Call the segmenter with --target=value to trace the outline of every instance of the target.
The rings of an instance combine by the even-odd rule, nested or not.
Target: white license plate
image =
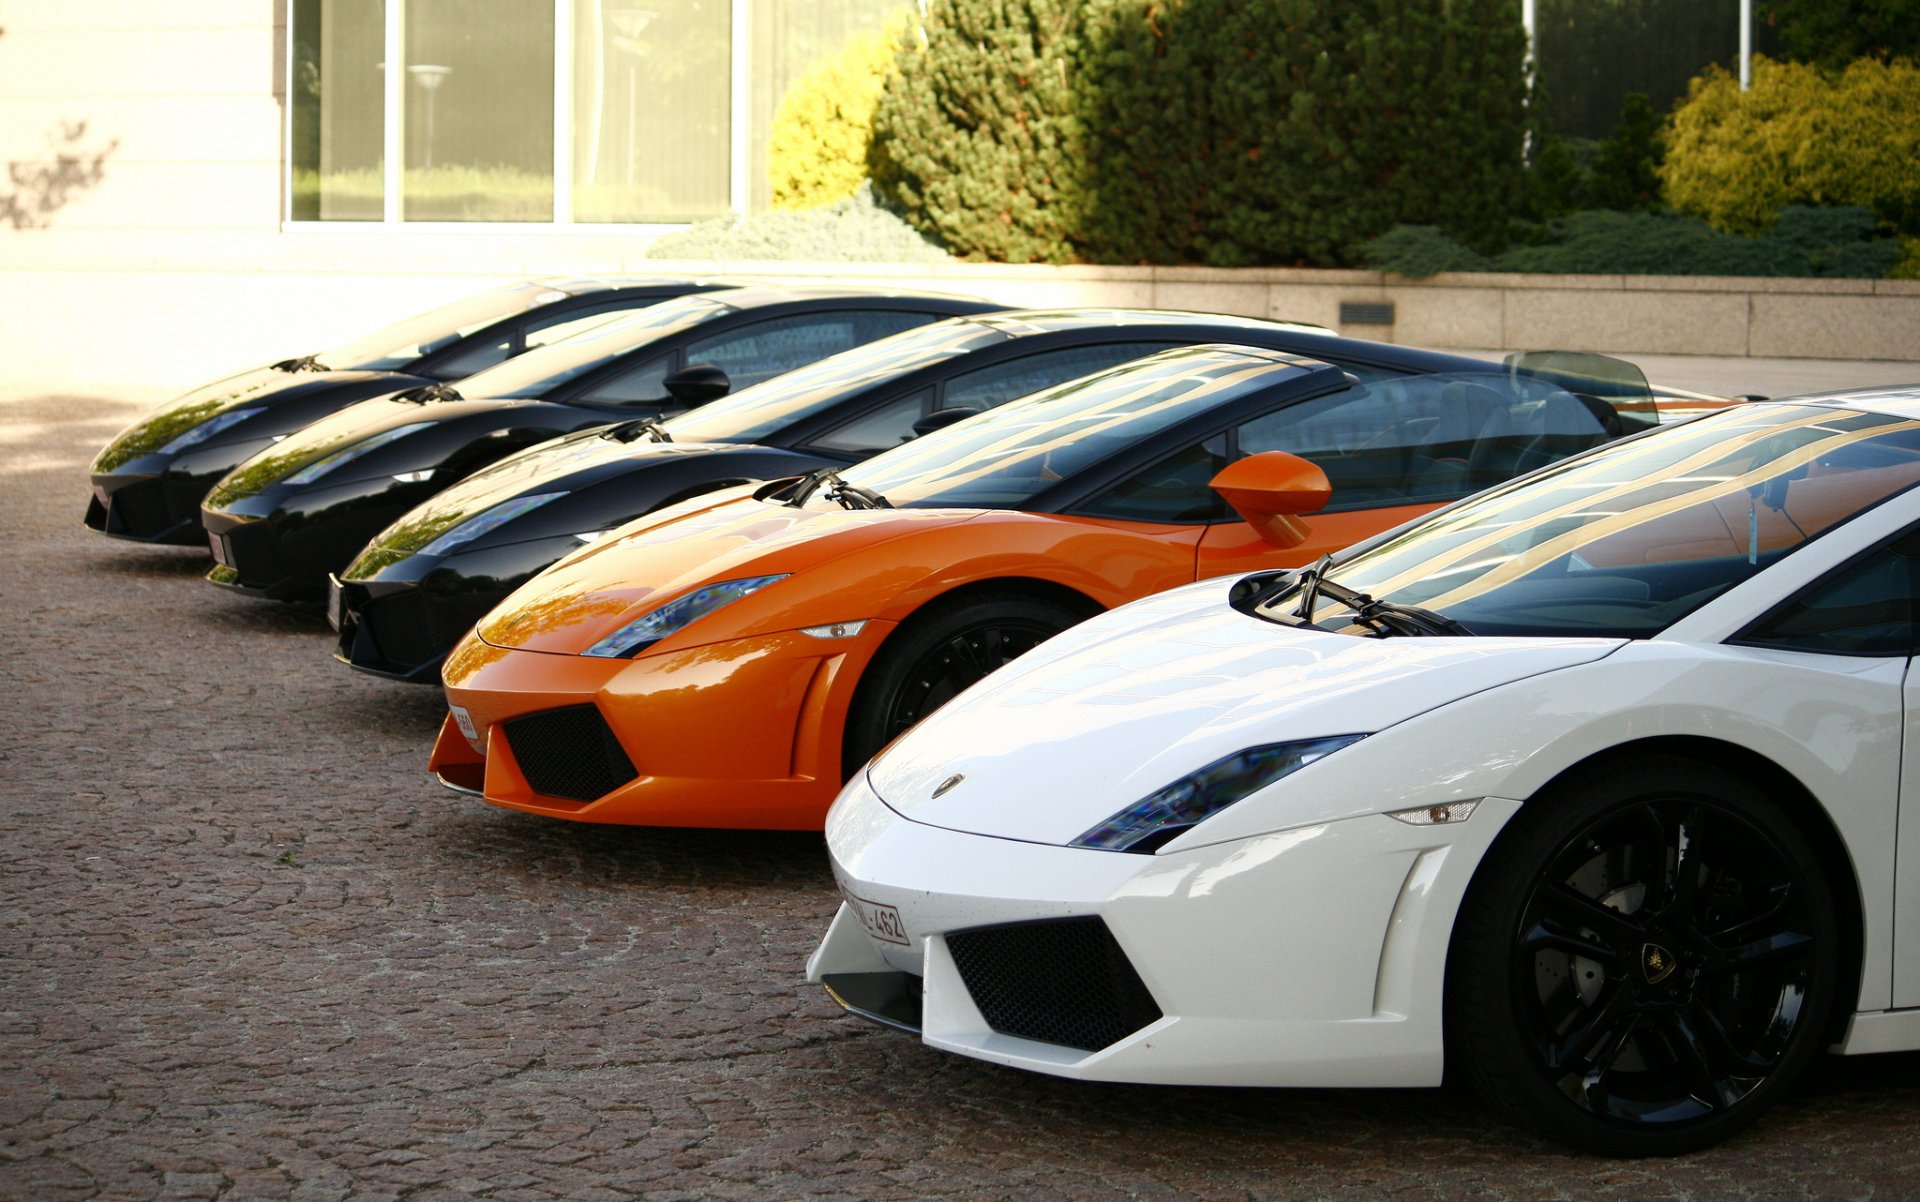
[[[467,710],[457,705],[450,705],[449,709],[460,731],[477,750],[484,752],[476,725]]]
[[[330,576],[327,606],[327,619],[332,629],[338,633],[345,622],[345,604],[342,587],[338,579]]]
[[[867,933],[876,940],[902,946],[911,946],[899,911],[891,905],[869,901],[843,891],[843,897],[858,917]]]
[[[228,551],[225,536],[218,534],[209,534],[209,543],[212,556],[216,563],[232,569],[231,557]]]

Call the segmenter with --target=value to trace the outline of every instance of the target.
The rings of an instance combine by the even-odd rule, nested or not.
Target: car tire
[[[843,778],[849,778],[885,745],[958,692],[1038,644],[1090,615],[1048,598],[1012,591],[995,590],[968,593],[936,600],[918,611],[888,639],[864,673],[851,706],[843,746]]]
[[[1673,1155],[1714,1144],[1747,1125],[1787,1091],[1829,1039],[1843,952],[1830,883],[1818,856],[1788,811],[1752,783],[1694,760],[1663,755],[1601,761],[1525,804],[1487,855],[1463,903],[1450,951],[1447,990],[1448,1065],[1508,1120],[1589,1152],[1615,1156]]]

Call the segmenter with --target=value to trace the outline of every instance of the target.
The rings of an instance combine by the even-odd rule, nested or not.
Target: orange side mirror
[[[1209,485],[1269,543],[1284,548],[1297,545],[1306,539],[1306,527],[1296,515],[1316,512],[1325,507],[1331,497],[1331,486],[1322,468],[1294,454],[1276,450],[1250,455],[1228,465],[1213,477]]]

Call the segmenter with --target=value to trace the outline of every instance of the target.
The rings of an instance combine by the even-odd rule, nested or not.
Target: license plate
[[[216,563],[224,567],[233,568],[225,537],[219,534],[209,534],[209,543],[212,556]]]
[[[867,933],[876,940],[902,946],[911,946],[899,911],[891,905],[869,901],[843,891],[843,897],[858,917]]]
[[[345,601],[341,584],[337,578],[330,576],[327,606],[327,619],[332,629],[336,632],[340,631],[345,621],[346,613]]]
[[[459,705],[451,705],[449,709],[459,730],[477,750],[483,750],[480,743],[478,730],[469,712]]]

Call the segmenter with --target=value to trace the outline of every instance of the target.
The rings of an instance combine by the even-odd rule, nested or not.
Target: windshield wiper
[[[1298,618],[1310,622],[1312,611],[1319,595],[1326,571],[1332,566],[1333,554],[1324,555],[1313,565],[1302,572],[1296,582],[1301,590],[1301,600],[1293,614]]]
[[[889,509],[894,507],[884,496],[865,488],[845,482],[833,468],[822,468],[801,478],[787,504],[798,508],[816,491],[826,485],[824,496],[848,509]]]
[[[1325,578],[1317,571],[1303,588],[1311,589],[1315,598],[1321,594],[1351,609],[1358,623],[1367,626],[1378,635],[1439,636],[1471,636],[1471,630],[1461,623],[1430,610],[1377,599]],[[1301,610],[1296,610],[1296,616],[1311,623],[1311,604]]]
[[[315,372],[324,372],[331,370],[320,363],[316,354],[284,360],[272,365],[275,370],[291,373],[310,371]]]
[[[436,402],[457,402],[465,399],[454,387],[444,383],[435,383],[394,394],[393,400],[417,404],[424,404]]]
[[[604,432],[603,437],[626,443],[634,442],[644,434],[654,443],[669,443],[673,441],[671,435],[656,419],[637,419],[616,425]]]

